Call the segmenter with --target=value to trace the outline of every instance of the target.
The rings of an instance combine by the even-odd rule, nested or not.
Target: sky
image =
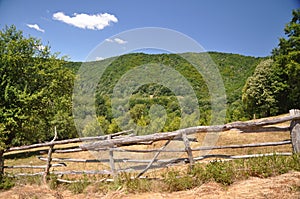
[[[130,45],[139,43],[138,47],[143,48],[142,39],[152,42],[169,42],[169,45],[181,45],[179,40],[171,36],[164,39],[155,37],[156,33],[152,33],[153,28],[172,35],[184,35],[200,45],[206,51],[212,51],[241,54],[249,56],[262,57],[270,55],[272,49],[278,45],[278,39],[284,36],[284,26],[292,19],[292,10],[300,7],[300,0],[184,0],[85,0],[0,0],[0,28],[3,29],[7,25],[15,25],[17,29],[22,30],[25,36],[32,36],[41,40],[44,45],[50,45],[52,52],[60,52],[60,56],[68,56],[70,61],[86,61],[91,53],[100,45],[103,49],[107,49],[104,44],[110,44],[117,47],[106,51],[112,51],[118,48],[126,52],[131,49]],[[101,59],[115,55],[111,52],[104,55],[100,54],[94,59]],[[147,51],[155,53],[155,48]],[[139,30],[148,30],[147,34]],[[160,49],[164,52],[170,49]],[[144,34],[141,38],[139,34]]]

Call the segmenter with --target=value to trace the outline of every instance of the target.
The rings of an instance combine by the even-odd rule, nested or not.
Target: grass
[[[171,169],[161,173],[161,180],[131,179],[130,174],[122,174],[117,181],[112,183],[111,186],[121,188],[126,191],[132,193],[152,191],[161,192],[170,192],[188,190],[199,186],[202,184],[213,181],[221,184],[225,186],[228,186],[235,182],[247,179],[250,177],[256,177],[265,178],[282,174],[292,171],[300,171],[300,154],[296,154],[287,157],[285,156],[268,156],[256,158],[227,161],[213,161],[207,164],[201,163],[196,163],[192,169],[179,170]],[[151,189],[156,186],[155,190]]]
[[[256,158],[227,161],[217,161],[217,160],[207,163],[196,163],[192,169],[187,168],[179,170],[173,168],[160,173],[160,178],[156,179],[135,179],[133,173],[122,173],[116,177],[113,182],[107,182],[105,181],[91,184],[90,180],[94,178],[90,176],[84,176],[77,182],[69,184],[57,182],[57,176],[49,176],[48,182],[51,189],[56,189],[61,188],[70,190],[73,194],[83,193],[88,186],[93,186],[94,192],[106,193],[110,191],[122,190],[128,193],[155,192],[170,192],[188,190],[199,186],[202,184],[209,182],[216,182],[226,186],[228,186],[235,182],[246,179],[250,177],[254,177],[265,178],[275,176],[286,173],[290,171],[300,171],[300,154],[295,154],[291,156],[267,156]],[[31,177],[13,178],[5,177],[5,179],[1,185],[1,189],[7,189],[17,184],[41,184],[41,177]],[[294,186],[292,190],[299,190],[299,187]]]

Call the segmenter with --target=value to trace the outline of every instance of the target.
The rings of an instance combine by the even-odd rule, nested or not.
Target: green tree
[[[243,101],[249,114],[255,114],[261,117],[288,112],[289,109],[300,107],[300,53],[300,9],[293,11],[293,16],[291,21],[286,26],[284,30],[287,38],[280,38],[278,46],[272,52],[272,61],[271,59],[261,62],[257,67],[252,77],[249,77],[243,91]]]
[[[86,125],[82,133],[84,137],[95,136],[100,136],[104,134],[107,134],[110,123],[106,119],[104,116],[98,116],[96,121],[93,120]]]
[[[263,61],[257,66],[253,76],[249,77],[245,85],[243,90],[243,94],[242,98],[246,109],[249,114],[254,115],[254,114],[258,117],[264,117],[272,115],[277,113],[279,108],[278,103],[276,96],[284,89],[281,89],[280,82],[276,81],[277,75],[274,71],[273,66],[273,59],[268,59]]]
[[[277,73],[280,78],[282,84],[286,87],[277,97],[279,101],[280,108],[279,112],[286,112],[290,109],[295,108],[300,108],[300,46],[300,8],[292,12],[293,16],[291,21],[286,25],[284,31],[287,38],[280,38],[278,46],[272,52],[275,63],[274,71]]]
[[[18,31],[15,26],[5,27],[0,33],[0,128],[0,157],[4,150],[12,146],[33,143],[31,142],[45,141],[53,138],[53,127],[57,126],[60,138],[76,134],[72,120],[71,107],[71,96],[74,77],[73,73],[68,69],[62,67],[65,61],[58,58],[58,54],[51,54],[49,46],[43,46],[40,40],[32,37],[27,38],[23,36],[22,31]],[[69,133],[64,134],[65,130]]]
[[[148,112],[146,104],[137,104],[132,108],[130,110],[131,117],[136,124],[137,122],[142,116],[146,116]]]

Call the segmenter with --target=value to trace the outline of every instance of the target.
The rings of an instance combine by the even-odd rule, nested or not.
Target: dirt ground
[[[97,198],[110,199],[136,199],[140,198],[145,199],[161,199],[165,198],[180,199],[190,199],[201,198],[214,199],[245,198],[249,198],[263,199],[267,198],[278,199],[300,199],[300,172],[291,172],[278,176],[264,179],[256,178],[250,178],[246,180],[237,182],[228,187],[223,186],[214,182],[207,183],[191,190],[169,193],[143,193],[129,194],[122,190],[111,192],[104,195],[103,193],[90,191],[89,186],[84,193],[76,195],[67,190],[51,190],[46,186],[31,185],[17,186],[8,191],[0,192],[0,198],[7,199],[27,199],[31,198],[40,199],[89,199]]]

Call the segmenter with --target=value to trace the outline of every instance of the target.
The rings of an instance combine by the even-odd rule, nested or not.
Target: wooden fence
[[[42,172],[30,173],[19,173],[14,175],[18,176],[33,175],[42,175],[45,182],[47,176],[51,173],[58,175],[81,174],[98,174],[114,176],[121,172],[139,171],[136,177],[140,177],[150,169],[155,168],[160,168],[180,163],[189,163],[191,168],[196,161],[203,160],[207,158],[219,158],[232,159],[247,158],[274,155],[274,153],[262,154],[240,155],[204,154],[195,157],[195,152],[222,149],[232,149],[258,147],[264,147],[284,145],[291,145],[292,150],[295,154],[300,152],[300,110],[290,110],[290,115],[268,119],[244,122],[236,122],[223,125],[207,126],[197,126],[170,132],[157,133],[143,136],[135,136],[130,130],[104,136],[79,138],[57,141],[55,136],[53,140],[49,142],[17,147],[13,147],[5,151],[4,155],[22,152],[29,150],[43,147],[42,151],[45,151],[45,147],[49,147],[47,152],[47,156],[37,156],[41,161],[45,161],[46,165],[22,165],[4,166],[5,169],[42,169]],[[195,138],[189,136],[202,133],[211,134],[232,130],[236,129],[244,133],[275,132],[290,131],[290,139],[281,141],[233,145],[209,146],[192,147],[191,142],[197,142]],[[53,168],[66,167],[69,162],[76,163],[96,163],[107,164],[109,169],[91,170],[67,170],[61,171],[57,170],[53,171]],[[70,153],[78,153],[84,151],[92,151],[100,154],[107,153],[106,157],[99,157],[95,159],[65,158],[52,158],[53,153],[65,154]],[[59,149],[53,147],[71,143],[82,143],[77,147]],[[161,143],[158,148],[153,148],[133,147],[137,145],[151,145],[158,142]],[[161,153],[179,155],[178,157],[168,158],[158,158]],[[172,142],[182,143],[181,147],[169,148]],[[275,126],[277,124],[291,121],[289,126]],[[130,157],[126,157],[122,155],[116,156],[117,152],[118,154],[129,153],[134,154]],[[278,155],[291,155],[291,152],[276,153]],[[119,167],[123,163],[128,167]],[[143,158],[137,159],[139,153]],[[186,156],[182,157],[183,152]]]

